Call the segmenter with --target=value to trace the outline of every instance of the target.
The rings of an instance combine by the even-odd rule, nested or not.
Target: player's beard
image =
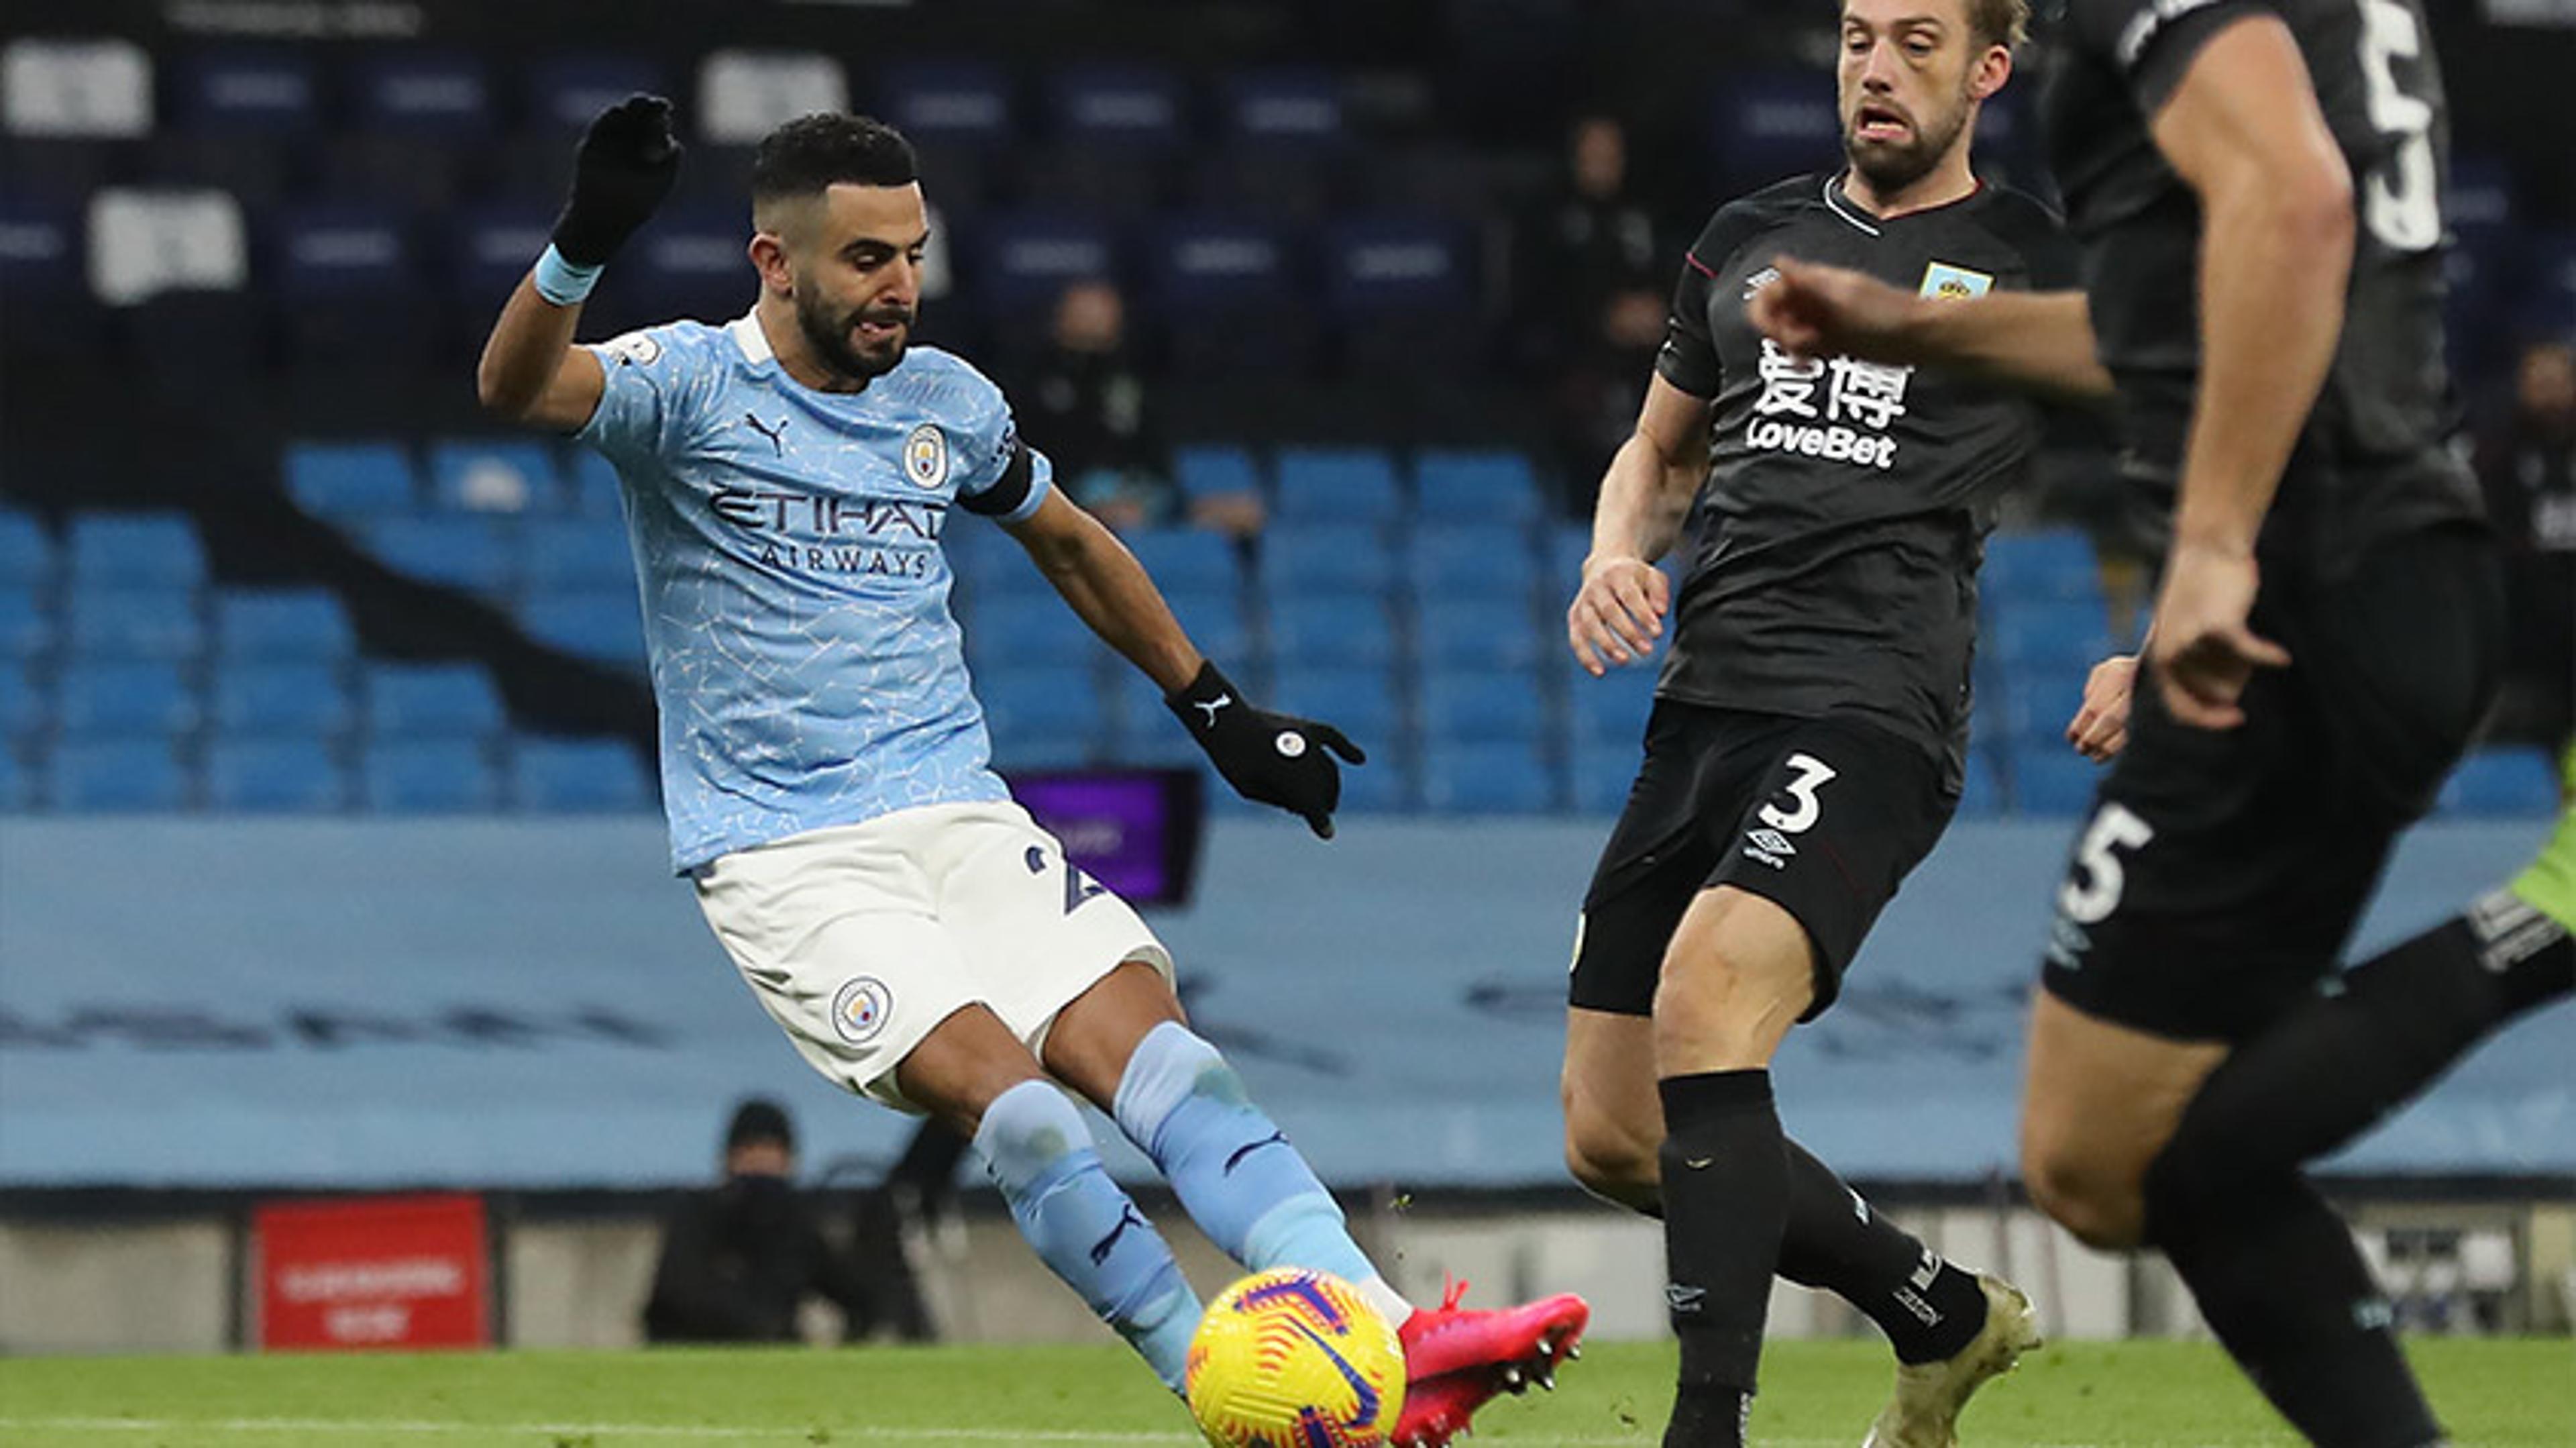
[[[1953,105],[1928,117],[1904,111],[1909,133],[1904,141],[1865,141],[1858,136],[1860,122],[1857,110],[1845,122],[1846,152],[1852,166],[1879,194],[1899,192],[1925,177],[1957,141],[1966,126],[1970,110],[1969,100],[1963,89]]]
[[[904,309],[838,311],[812,292],[800,292],[796,299],[796,321],[814,355],[833,374],[863,383],[894,369],[903,359],[914,314]],[[862,319],[900,324],[887,345],[875,351],[862,350],[851,339]]]

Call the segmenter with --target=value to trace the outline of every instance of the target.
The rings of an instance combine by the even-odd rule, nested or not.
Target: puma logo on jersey
[[[1205,701],[1194,701],[1194,706],[1206,713],[1205,728],[1213,730],[1219,711],[1233,702],[1231,694],[1221,694],[1216,699]]]
[[[783,436],[789,420],[783,417],[774,427],[765,425],[753,414],[747,411],[743,417],[744,423],[772,443],[775,455],[783,457]]]

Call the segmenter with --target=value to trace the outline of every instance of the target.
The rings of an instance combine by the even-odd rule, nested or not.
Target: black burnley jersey
[[[2023,475],[2040,431],[2031,401],[1933,370],[1836,358],[1794,359],[1751,326],[1745,307],[1782,255],[1852,268],[1930,296],[1973,296],[1994,288],[2070,289],[2075,257],[2052,215],[2027,196],[1990,186],[1945,206],[1880,220],[1850,201],[1835,178],[1808,175],[1729,203],[1714,215],[1688,254],[1657,372],[1679,390],[1713,401],[1710,472],[1695,504],[1696,525],[1658,694],[1687,702],[1794,716],[1857,715],[1950,759],[1954,782],[1964,746],[1976,612],[1976,571],[1998,493]]]
[[[2295,448],[2261,538],[2266,558],[2333,573],[2375,539],[2481,513],[2475,481],[2449,445],[2457,414],[2444,359],[2441,195],[2447,138],[2445,103],[2425,23],[2413,0],[2069,0],[2046,106],[2053,165],[2067,201],[2069,230],[2079,245],[2093,326],[2123,402],[2127,473],[2168,513],[2178,478],[2199,370],[2197,198],[2156,150],[2149,126],[2204,44],[2227,25],[2250,15],[2276,15],[2291,28],[2353,182],[2356,236],[2343,331],[2322,391]]]

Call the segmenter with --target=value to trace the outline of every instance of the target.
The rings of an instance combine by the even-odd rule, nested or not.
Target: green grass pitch
[[[680,1445],[1056,1445],[1187,1445],[1197,1441],[1181,1411],[1117,1346],[326,1356],[0,1360],[0,1445],[185,1448],[407,1448],[676,1448]],[[2298,1443],[2211,1345],[2140,1341],[2048,1348],[1984,1392],[1964,1420],[1966,1448],[2208,1448]],[[2565,1448],[2576,1443],[2576,1342],[2564,1339],[2418,1341],[2410,1348],[2460,1448]],[[1653,1445],[1658,1441],[1673,1359],[1669,1344],[1603,1344],[1566,1370],[1557,1393],[1501,1400],[1480,1417],[1474,1445]],[[1883,1348],[1857,1342],[1785,1342],[1770,1349],[1754,1418],[1756,1441],[1773,1448],[1853,1448],[1879,1405],[1888,1370]]]

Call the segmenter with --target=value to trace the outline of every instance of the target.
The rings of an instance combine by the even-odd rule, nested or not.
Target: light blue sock
[[[1247,1097],[1242,1082],[1213,1046],[1174,1021],[1155,1026],[1136,1047],[1112,1103],[1123,1132],[1153,1160],[1195,1222],[1212,1242],[1250,1270],[1295,1266],[1333,1273],[1376,1295],[1393,1295],[1348,1233],[1342,1211],[1277,1125]]]
[[[1106,1173],[1077,1110],[1053,1084],[1033,1079],[1007,1090],[985,1111],[974,1144],[1011,1209],[1019,1230],[1046,1264],[1142,1355],[1168,1388],[1181,1392],[1188,1345],[1200,1317],[1200,1305],[1163,1240],[1124,1191]]]

